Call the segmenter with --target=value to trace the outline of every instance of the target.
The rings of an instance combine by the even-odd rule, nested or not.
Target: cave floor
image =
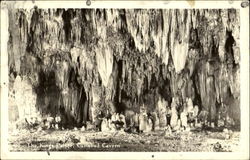
[[[228,139],[228,135],[221,131],[211,131],[193,130],[189,132],[174,132],[168,135],[162,130],[149,133],[133,134],[120,131],[112,132],[96,132],[92,131],[70,130],[43,130],[39,131],[23,130],[18,130],[18,131],[10,133],[9,142],[9,150],[12,151],[122,151],[139,152],[143,151],[156,152],[223,152],[233,152],[239,150],[240,131],[233,131],[230,135]]]

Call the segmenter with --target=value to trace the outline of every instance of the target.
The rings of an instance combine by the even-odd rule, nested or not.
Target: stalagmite
[[[170,126],[168,125],[165,130],[165,136],[170,136],[172,134],[172,130]]]
[[[185,112],[182,112],[180,116],[181,121],[181,125],[186,128],[187,126],[187,116]]]
[[[173,127],[173,130],[179,132],[184,129],[181,127],[181,121],[182,120],[178,119],[176,124],[177,125]]]
[[[109,131],[108,122],[108,121],[105,117],[102,121],[101,127],[101,131],[104,132],[105,132]]]
[[[110,131],[113,131],[111,132],[116,131],[116,127],[114,123],[110,120],[108,120],[108,123]]]
[[[15,103],[18,107],[19,119],[23,119],[27,117],[38,117],[39,115],[35,105],[36,103],[36,94],[33,92],[32,87],[29,83],[27,77],[23,77],[23,79],[22,80],[20,76],[17,76],[15,82],[14,81],[15,95],[16,99]]]
[[[144,116],[138,116],[140,105],[144,104],[148,114],[152,114],[155,131],[166,126],[166,108],[173,97],[171,108],[171,127],[177,127],[178,117],[181,113],[181,109],[187,98],[187,110],[188,114],[192,112],[194,118],[198,116],[199,109],[202,110],[199,118],[215,121],[218,114],[217,108],[223,104],[228,107],[227,116],[239,125],[240,121],[240,39],[239,10],[231,9],[212,10],[196,9],[72,9],[9,9],[8,22],[9,29],[8,46],[9,96],[9,104],[10,118],[13,122],[18,119],[16,115],[20,118],[46,115],[57,116],[60,109],[63,127],[72,125],[72,127],[85,125],[87,121],[94,123],[99,112],[106,113],[106,110],[125,114],[126,126],[130,123],[136,127],[144,128]],[[118,119],[112,115],[110,120],[114,122]]]
[[[194,117],[197,117],[199,112],[199,108],[196,104],[193,109],[193,113]]]
[[[120,118],[119,113],[116,113],[115,117],[115,121],[120,121]]]
[[[187,112],[191,112],[192,111],[194,107],[193,108],[193,103],[191,98],[187,98],[186,102],[187,100]]]
[[[177,116],[176,104],[174,103],[176,103],[174,98],[173,98],[171,106],[171,117],[170,124],[172,128],[176,127],[177,126],[178,114]]]
[[[139,116],[139,128],[140,132],[144,132],[146,130],[147,122],[148,121],[146,113],[140,113]]]
[[[156,131],[160,129],[160,124],[158,116],[156,112],[155,111],[151,113],[153,120],[153,127],[154,125],[153,129]]]
[[[125,116],[122,114],[119,115],[119,119],[122,123],[123,121],[123,128],[126,128],[127,126]]]
[[[86,127],[84,126],[83,125],[81,129],[79,129],[83,132],[86,131]]]
[[[124,117],[125,115],[126,124],[128,124],[128,126],[133,126],[134,124],[133,117],[134,119],[135,114],[136,113],[131,110],[125,110],[125,114]]]
[[[146,123],[146,127],[145,132],[151,132],[153,128],[153,123],[151,119],[149,118]]]
[[[167,123],[166,118],[166,107],[168,106],[167,101],[166,101],[162,98],[161,97],[158,101],[157,106],[158,107],[159,119],[160,127],[165,127],[166,125],[166,121]]]
[[[114,112],[111,117],[111,121],[114,122],[116,121],[116,114]]]

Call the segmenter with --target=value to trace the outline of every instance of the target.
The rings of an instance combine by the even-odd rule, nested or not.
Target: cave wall
[[[89,121],[94,121],[99,111],[121,112],[127,109],[138,112],[143,105],[150,112],[164,112],[163,106],[170,106],[173,98],[178,99],[179,103],[177,108],[180,109],[187,98],[192,99],[194,105],[198,105],[201,110],[209,112],[209,119],[214,121],[221,108],[227,108],[229,115],[238,123],[240,119],[240,78],[239,19],[239,10],[233,9],[112,9],[34,9],[9,9],[9,32],[8,51],[9,81],[9,109],[12,121],[34,114],[44,116],[48,115],[52,116],[61,115],[66,118],[65,123],[80,125]]]

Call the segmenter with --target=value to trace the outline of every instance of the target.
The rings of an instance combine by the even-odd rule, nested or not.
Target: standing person
[[[102,121],[104,117],[101,111],[99,111],[98,115],[97,115],[95,123],[95,128],[96,126],[97,131],[101,131],[101,127]]]
[[[166,114],[166,118],[167,122],[166,126],[170,125],[171,117],[171,109],[168,105],[167,107]]]

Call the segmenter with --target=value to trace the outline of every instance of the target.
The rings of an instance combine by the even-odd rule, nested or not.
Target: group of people
[[[95,124],[97,131],[110,131],[123,130],[129,132],[150,132],[155,130],[159,130],[161,128],[169,128],[172,130],[187,130],[194,126],[198,124],[198,116],[199,108],[196,104],[194,107],[191,98],[187,98],[181,110],[177,111],[177,101],[173,98],[171,106],[165,106],[166,108],[164,115],[166,117],[160,117],[162,114],[157,113],[157,111],[149,112],[147,110],[144,106],[141,107],[139,113],[134,112],[131,110],[126,110],[121,113],[108,113],[105,117],[101,111],[97,116],[95,122]],[[165,124],[160,124],[161,118],[165,119]]]
[[[157,130],[161,128],[169,129],[174,130],[187,130],[198,125],[198,117],[199,107],[196,105],[194,106],[192,101],[191,98],[187,98],[184,103],[182,107],[178,107],[178,100],[174,98],[173,98],[170,106],[162,106],[166,109],[160,110],[158,108],[158,112],[161,112],[159,113],[155,112],[147,113],[147,115],[145,111],[141,111],[139,121],[140,130],[144,131],[148,131],[147,126],[151,127],[152,125],[152,130]],[[161,104],[168,104],[166,103],[158,103]]]
[[[108,111],[104,114],[101,110],[94,120],[94,124],[96,131],[116,131],[120,130],[128,132],[135,132],[140,133],[145,132],[149,132],[161,129],[162,128],[167,128],[173,130],[182,130],[180,129],[187,130],[191,128],[189,127],[194,127],[195,123],[197,126],[199,108],[196,104],[194,107],[192,100],[188,97],[181,108],[182,109],[178,108],[178,102],[174,97],[170,106],[162,106],[165,107],[165,111],[157,110],[149,112],[144,106],[141,106],[139,113],[133,111],[128,109],[120,113],[112,112],[112,113]],[[60,116],[53,117],[49,115],[43,122],[45,129],[52,129],[50,128],[58,129],[62,129],[61,121],[62,121]],[[34,125],[38,121],[32,121],[33,119],[28,122]]]
[[[23,128],[34,129],[62,129],[61,118],[62,117],[58,116],[54,117],[50,115],[46,117],[42,118],[43,117],[36,115],[32,115],[34,116],[29,116],[24,118],[24,121],[23,121],[25,125],[23,125]],[[20,120],[21,122],[18,121],[17,123],[17,127],[21,124],[22,120]]]
[[[121,130],[125,128],[126,128],[126,122],[125,117],[124,115],[120,113],[116,113],[110,114],[109,112],[104,116],[101,111],[100,111],[96,118],[95,122],[95,126],[97,131],[112,131]]]

